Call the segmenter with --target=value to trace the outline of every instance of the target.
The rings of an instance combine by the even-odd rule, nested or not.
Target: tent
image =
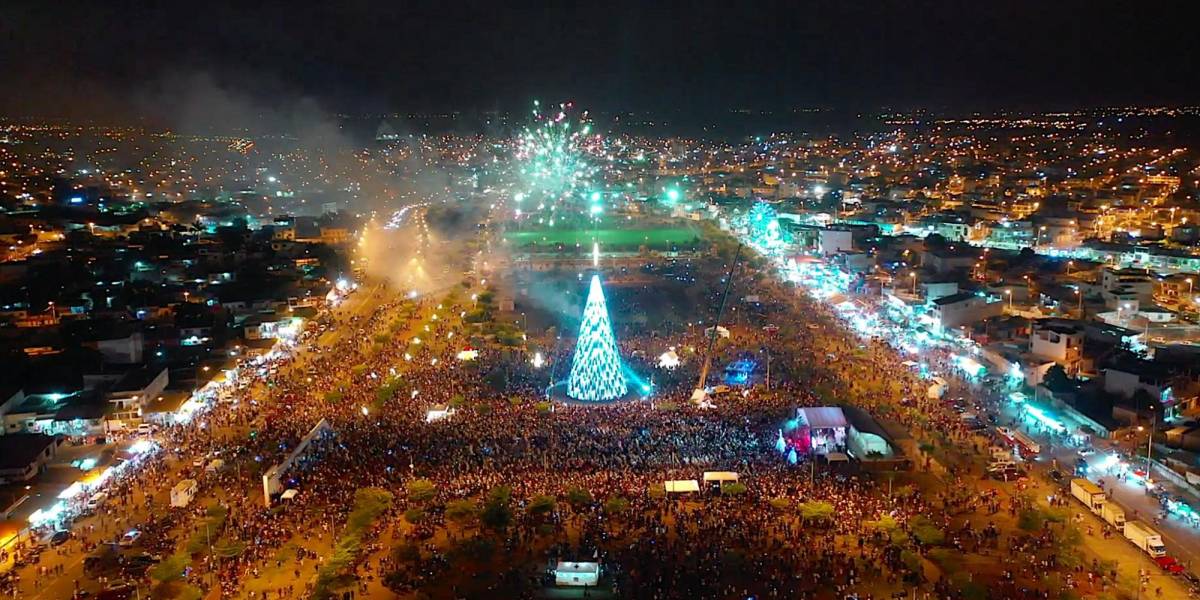
[[[700,488],[698,484],[700,483],[693,479],[691,480],[669,480],[664,482],[664,488],[667,493],[679,493],[698,492]]]
[[[739,477],[739,474],[735,472],[715,471],[707,471],[703,473],[703,480],[706,482],[729,482],[738,481]]]
[[[673,369],[681,364],[680,358],[674,349],[672,348],[660,355],[658,362],[658,366],[662,368]]]
[[[600,570],[599,562],[577,562],[559,561],[554,569],[555,577],[555,584],[559,586],[594,586],[598,585]]]
[[[454,410],[443,404],[433,404],[427,411],[425,421],[429,423],[445,418],[453,414]]]
[[[806,407],[797,409],[804,421],[810,429],[843,429],[848,425],[843,411],[838,407]]]
[[[730,332],[727,328],[717,325],[715,329],[717,335],[723,338],[730,338]],[[714,330],[713,326],[705,329],[705,336],[712,336]]]

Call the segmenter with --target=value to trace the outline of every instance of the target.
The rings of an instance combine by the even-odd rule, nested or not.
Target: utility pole
[[[1150,430],[1148,431],[1147,450],[1146,467],[1147,481],[1151,480],[1152,468],[1151,462],[1152,460],[1152,447],[1153,435],[1156,427],[1157,419],[1157,413],[1153,411],[1152,407],[1152,424]]]
[[[719,323],[727,302],[730,289],[743,246],[740,242],[736,249],[733,261],[728,272],[722,299],[715,322],[714,323],[707,347],[704,362],[700,374],[697,389],[701,391],[705,389],[708,372],[710,368],[713,349],[718,332]]]
[[[766,380],[766,388],[769,390],[771,386],[770,383],[771,380],[770,375],[771,357],[771,353],[769,345],[766,347],[767,357]]]

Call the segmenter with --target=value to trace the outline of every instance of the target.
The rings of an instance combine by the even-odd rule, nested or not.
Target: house
[[[85,401],[81,398],[77,401],[69,403],[61,407],[54,415],[50,430],[56,433],[75,437],[84,436],[97,436],[104,435],[107,431],[105,426],[106,416],[110,408],[108,404],[102,401]]]
[[[106,398],[112,406],[113,412],[110,427],[123,428],[128,422],[140,419],[141,408],[162,394],[168,382],[168,370],[164,367],[147,367],[129,372],[108,390]]]
[[[931,281],[919,283],[919,287],[924,291],[924,296],[927,300],[932,301],[959,293],[958,283],[954,281],[940,282],[935,282]]]
[[[1142,360],[1125,355],[1103,369],[1104,378],[1103,387],[1104,391],[1134,402],[1133,409],[1139,412],[1146,410],[1157,410],[1162,407],[1161,417],[1170,418],[1178,415],[1176,392],[1194,389],[1197,383],[1196,374],[1183,371],[1172,365],[1156,361]],[[1145,401],[1154,403],[1146,406]]]
[[[1115,269],[1110,267],[1103,270],[1101,276],[1102,295],[1108,307],[1115,307],[1123,303],[1136,301],[1149,302],[1153,296],[1155,283],[1155,279],[1144,270],[1130,269]]]
[[[56,438],[40,433],[16,433],[0,436],[0,483],[8,483],[28,481],[40,473],[48,462],[53,459],[57,446]]]
[[[825,256],[829,256],[843,252],[854,250],[852,235],[851,231],[843,229],[823,229],[819,233],[818,251]]]
[[[958,271],[965,271],[971,269],[979,259],[980,250],[967,245],[951,245],[943,247],[937,247],[925,252],[923,256],[923,265],[938,274],[946,274]]]
[[[321,227],[319,238],[322,243],[329,245],[339,245],[344,244],[350,240],[350,231],[343,227]]]
[[[23,389],[17,385],[10,387],[0,387],[0,419],[25,402],[25,394]],[[4,430],[0,428],[0,435],[4,435]]]
[[[1085,334],[1082,327],[1052,319],[1041,319],[1033,322],[1029,351],[1032,356],[1051,361],[1063,367],[1068,376],[1075,376],[1080,370]]]
[[[963,292],[939,298],[931,302],[929,314],[942,329],[955,328],[973,323],[992,317],[998,316],[1003,313],[1003,303],[995,299],[969,292]]]
[[[102,321],[93,326],[80,345],[96,349],[107,363],[118,365],[128,365],[141,363],[143,359],[144,345],[144,338],[142,333],[135,323],[114,321]]]

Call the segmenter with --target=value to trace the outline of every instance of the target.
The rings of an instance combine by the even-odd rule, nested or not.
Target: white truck
[[[931,383],[927,390],[927,397],[930,399],[939,399],[943,397],[948,389],[948,384],[944,379],[935,376],[930,379]]]
[[[190,479],[186,479],[177,483],[172,489],[170,493],[170,501],[172,507],[184,507],[188,506],[194,497],[198,487],[197,481]]]
[[[1140,521],[1127,521],[1124,526],[1123,533],[1127,539],[1134,543],[1137,547],[1153,558],[1159,558],[1166,555],[1166,549],[1162,542],[1161,536],[1154,530]]]
[[[1110,502],[1105,502],[1102,506],[1100,515],[1103,519],[1119,531],[1123,531],[1125,524],[1125,514],[1122,508],[1114,503]]]
[[[1106,504],[1106,500],[1104,492],[1094,483],[1089,480],[1082,478],[1076,478],[1071,481],[1070,487],[1072,495],[1086,506],[1089,510],[1095,514],[1101,514],[1102,507]]]

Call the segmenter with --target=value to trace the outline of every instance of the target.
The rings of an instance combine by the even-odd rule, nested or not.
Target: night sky
[[[717,116],[733,108],[778,109],[791,108],[981,110],[1005,108],[1063,108],[1140,103],[1194,103],[1198,98],[1197,37],[1186,3],[1021,1],[905,2],[681,2],[677,4],[549,3],[499,7],[507,3],[325,1],[301,8],[281,3],[153,2],[41,0],[0,6],[0,115],[125,117],[172,103],[156,92],[173,80],[199,75],[263,98],[278,94],[308,98],[328,111],[365,112],[514,109],[533,99],[572,99],[598,110]]]

